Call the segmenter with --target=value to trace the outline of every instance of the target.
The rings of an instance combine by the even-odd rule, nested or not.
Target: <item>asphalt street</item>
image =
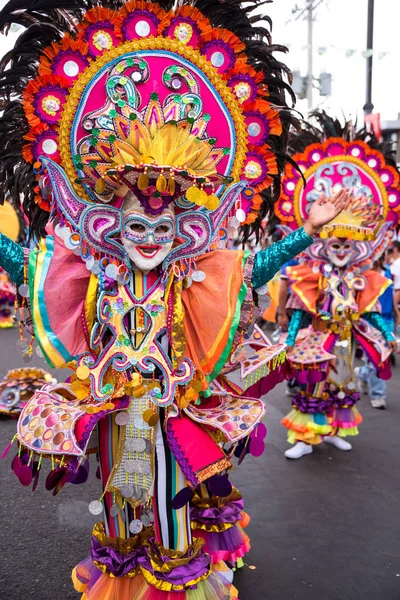
[[[246,566],[237,574],[235,582],[240,591],[240,600],[400,600],[400,434],[400,355],[397,368],[388,386],[388,410],[372,409],[364,396],[359,407],[365,419],[352,451],[345,453],[328,446],[318,447],[312,455],[290,463],[282,454],[286,448],[285,433],[279,422],[291,404],[282,385],[266,396],[267,412],[265,422],[268,428],[267,449],[262,458],[247,457],[241,467],[235,470],[232,477],[244,496],[246,509],[253,518],[247,530],[252,540],[252,551],[246,558]],[[63,600],[80,598],[72,589],[70,573],[74,565],[88,554],[91,528],[94,521],[87,508],[89,501],[99,498],[100,490],[93,462],[89,482],[80,486],[67,485],[56,498],[44,488],[46,466],[35,492],[21,486],[10,468],[14,450],[0,463],[0,600]],[[9,369],[24,365],[16,345],[17,331],[0,331],[0,377]],[[17,422],[3,419],[0,423],[0,448],[4,448],[14,434]],[[43,366],[43,361],[35,356],[34,365]]]

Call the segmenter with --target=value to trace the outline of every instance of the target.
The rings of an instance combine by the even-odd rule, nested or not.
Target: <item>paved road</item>
[[[248,529],[253,548],[246,560],[247,565],[235,578],[240,591],[240,600],[400,600],[400,434],[400,362],[389,387],[388,411],[372,410],[365,397],[360,406],[365,419],[352,453],[343,453],[330,447],[320,447],[312,455],[291,463],[282,456],[286,447],[285,434],[279,423],[289,404],[281,386],[268,395],[266,423],[269,430],[267,452],[259,460],[248,457],[232,477],[243,493],[252,521]],[[91,527],[94,520],[87,510],[87,504],[99,496],[99,484],[92,471],[89,483],[79,486],[68,485],[55,499],[44,487],[44,472],[35,493],[21,486],[10,470],[11,454],[0,465],[0,600],[59,600],[78,599],[70,584],[70,572],[75,563],[87,554]],[[15,345],[16,331],[0,331],[0,376],[9,369],[23,364]],[[14,433],[15,422],[3,420],[0,424],[0,448],[4,447]],[[42,361],[35,359],[35,364],[42,366]]]

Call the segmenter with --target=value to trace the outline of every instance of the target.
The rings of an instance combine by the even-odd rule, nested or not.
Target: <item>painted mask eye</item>
[[[133,222],[129,224],[129,229],[132,233],[143,234],[146,232],[146,227],[142,224]]]
[[[333,244],[331,247],[332,249],[338,251],[336,250],[340,250],[341,246],[338,244]]]
[[[167,225],[160,225],[155,228],[155,233],[158,235],[164,235],[170,233],[170,227]]]

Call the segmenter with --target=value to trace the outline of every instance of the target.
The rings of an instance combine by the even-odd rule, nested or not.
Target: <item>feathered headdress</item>
[[[292,133],[289,139],[289,150],[298,168],[288,163],[284,174],[281,196],[275,207],[275,213],[281,222],[295,230],[305,222],[311,205],[322,192],[329,197],[343,187],[350,188],[350,201],[348,207],[332,222],[321,230],[320,237],[324,238],[332,236],[345,237],[356,240],[374,240],[385,222],[397,223],[400,212],[400,179],[390,144],[380,144],[373,134],[364,129],[357,131],[351,121],[341,124],[339,120],[329,116],[323,111],[316,111],[309,117],[317,121],[316,126],[303,121],[300,132]]]
[[[283,76],[291,74],[273,55],[273,51],[285,51],[284,47],[272,45],[269,32],[270,18],[253,14],[262,1],[252,0],[243,7],[239,0],[199,0],[195,5],[164,0],[155,3],[138,0],[129,1],[61,0],[11,0],[0,13],[0,29],[6,32],[13,22],[25,27],[15,46],[0,62],[0,99],[4,112],[0,120],[0,196],[23,197],[23,205],[34,233],[41,236],[54,206],[51,185],[44,166],[53,161],[63,168],[75,195],[90,203],[115,203],[122,185],[130,188],[149,212],[156,211],[173,200],[181,211],[197,205],[203,211],[216,209],[229,184],[245,180],[226,219],[233,218],[248,231],[258,229],[280,193],[280,176],[286,160],[287,133],[292,118],[285,99],[285,92],[292,93]]]

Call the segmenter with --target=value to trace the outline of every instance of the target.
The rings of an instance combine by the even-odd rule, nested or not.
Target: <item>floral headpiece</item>
[[[10,1],[0,15],[0,27],[16,21],[30,26],[17,43],[14,53],[22,56],[28,32],[41,25],[45,34],[35,41],[33,53],[37,52],[38,74],[22,89],[17,122],[21,125],[21,106],[24,114],[21,156],[33,169],[26,168],[25,188],[32,171],[35,180],[33,197],[26,189],[26,207],[35,225],[38,215],[45,221],[42,211],[54,210],[52,189],[42,163],[54,162],[62,167],[76,195],[84,201],[116,205],[122,185],[133,191],[147,212],[156,214],[173,201],[180,210],[216,210],[229,184],[246,181],[248,185],[238,187],[238,195],[231,197],[228,217],[236,217],[237,224],[250,224],[257,219],[267,198],[277,193],[273,183],[278,180],[286,143],[284,123],[290,119],[286,113],[279,114],[275,106],[285,106],[281,64],[272,57],[260,31],[252,26],[247,14],[254,6],[242,9],[238,1],[226,6],[217,2],[215,8],[200,0],[195,7],[186,5],[168,10],[168,2],[160,4],[140,0],[116,4],[117,10],[96,6],[85,12],[78,2],[72,2],[70,11],[53,9],[43,1],[38,8],[31,2],[25,12]],[[66,30],[59,40],[44,44],[51,36],[47,11],[57,20],[57,28]],[[4,90],[14,77],[12,64],[4,75]],[[238,34],[219,26],[226,20]],[[10,171],[12,165],[4,164],[0,175]],[[8,119],[15,114],[9,107]]]
[[[400,178],[396,167],[389,163],[381,151],[371,146],[362,139],[347,140],[340,137],[330,137],[324,141],[309,143],[302,152],[295,152],[292,157],[300,169],[292,165],[288,165],[285,171],[280,199],[275,208],[276,214],[282,223],[289,225],[294,230],[306,221],[310,207],[320,194],[324,192],[328,198],[345,186],[350,189],[350,200],[347,209],[321,230],[320,237],[342,237],[358,240],[371,240],[375,238],[383,224],[387,221],[397,224],[400,211]],[[306,126],[305,131],[297,136],[310,140],[310,126]],[[293,142],[295,146],[301,145],[301,140],[294,135]],[[373,143],[377,145],[373,137],[369,136]],[[366,132],[361,134],[368,139]],[[314,134],[318,130],[311,128]]]

